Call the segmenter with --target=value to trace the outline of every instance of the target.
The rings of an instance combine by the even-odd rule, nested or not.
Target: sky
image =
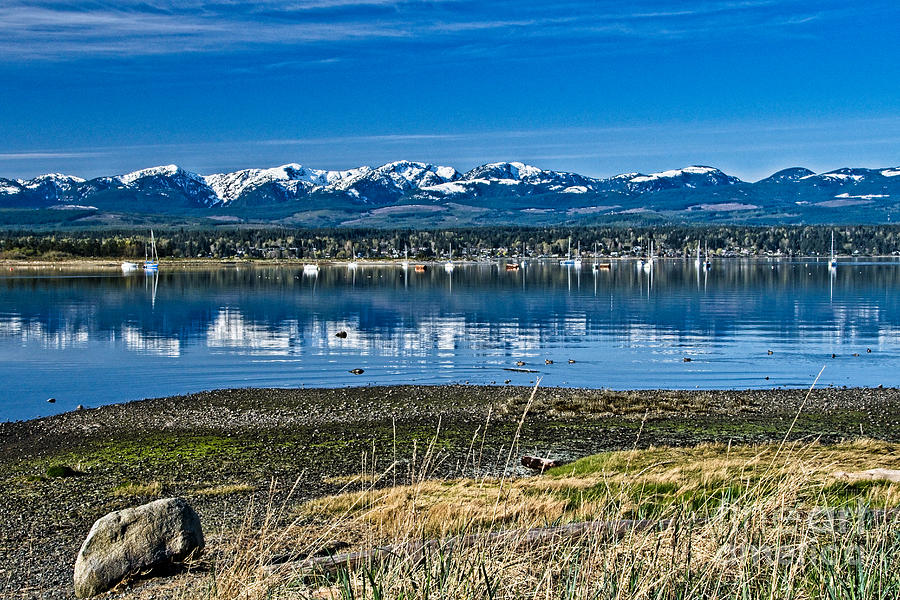
[[[57,171],[87,178],[172,163],[202,174],[296,162],[313,168],[342,169],[406,159],[452,166],[462,171],[487,162],[518,160],[544,168],[604,177],[624,172],[654,172],[693,164],[710,165],[752,182],[784,167],[804,166],[820,172],[845,166],[880,167],[900,165],[900,8],[897,0],[848,1],[618,1],[320,0],[242,1],[97,0],[1,0],[0,5],[0,177],[25,178]]]

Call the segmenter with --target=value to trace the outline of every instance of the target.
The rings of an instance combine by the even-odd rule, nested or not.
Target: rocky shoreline
[[[292,503],[340,491],[340,477],[361,472],[375,463],[386,465],[397,459],[400,479],[424,468],[437,477],[502,472],[524,410],[529,407],[514,451],[566,460],[601,451],[653,445],[688,445],[709,441],[755,443],[792,437],[835,441],[861,436],[900,441],[900,389],[823,389],[807,394],[806,390],[716,391],[617,391],[542,388],[529,406],[530,388],[498,386],[392,386],[336,389],[251,389],[225,390],[118,404],[29,421],[0,424],[0,458],[4,498],[0,509],[0,598],[72,598],[72,567],[78,548],[94,520],[109,512],[165,496],[187,497],[213,535],[240,526],[250,505],[261,507],[274,498],[283,502],[293,486]],[[423,468],[420,458],[428,445],[433,449],[431,464]]]

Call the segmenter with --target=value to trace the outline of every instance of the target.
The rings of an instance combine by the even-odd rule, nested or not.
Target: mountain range
[[[297,226],[433,227],[568,223],[574,224],[679,222],[784,223],[893,223],[900,215],[900,168],[843,168],[819,174],[801,167],[787,168],[757,182],[746,182],[712,167],[698,165],[650,174],[626,173],[607,178],[593,178],[574,173],[551,171],[516,162],[489,163],[463,173],[451,167],[401,160],[373,168],[367,166],[341,171],[318,170],[295,164],[201,176],[172,164],[87,180],[64,174],[48,174],[26,180],[0,178],[0,224],[65,224],[73,227],[151,221],[272,223]]]

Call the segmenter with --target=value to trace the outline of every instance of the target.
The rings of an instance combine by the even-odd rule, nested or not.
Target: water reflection
[[[31,404],[43,394],[73,398],[70,403],[93,403],[235,385],[341,385],[374,383],[470,381],[479,383],[508,378],[499,370],[520,358],[539,364],[547,385],[631,387],[768,387],[776,385],[806,386],[827,357],[826,384],[871,385],[900,383],[894,369],[885,368],[900,328],[900,272],[895,261],[860,261],[829,268],[827,261],[715,261],[708,269],[690,260],[659,260],[638,269],[635,262],[621,262],[602,270],[534,261],[513,271],[499,265],[457,263],[452,271],[437,265],[423,273],[395,266],[323,267],[313,274],[301,266],[162,271],[154,276],[87,273],[65,276],[4,275],[0,280],[0,373],[0,390],[0,418],[16,418],[47,410]],[[578,367],[544,368],[544,357],[567,364],[571,358]],[[348,369],[366,368],[365,378],[347,376]],[[847,357],[857,353],[856,361],[830,359],[832,353]],[[534,376],[514,376],[514,383],[527,384]],[[78,382],[90,370],[91,382]],[[152,377],[134,377],[150,370]]]

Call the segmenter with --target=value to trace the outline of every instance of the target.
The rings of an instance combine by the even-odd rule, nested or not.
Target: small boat
[[[153,231],[151,228],[151,239],[149,253],[145,245],[145,251],[144,272],[158,272],[159,266],[159,260]]]
[[[594,269],[597,270],[607,270],[611,269],[611,263],[607,262],[605,263],[594,263]]]
[[[318,264],[304,264],[303,271],[304,275],[317,275],[319,271],[319,267]]]
[[[126,274],[133,272],[137,270],[139,266],[137,263],[131,262],[123,262],[121,265],[122,272]]]
[[[450,249],[449,256],[448,260],[444,264],[445,271],[450,272],[454,270],[455,266],[452,259],[453,253],[452,248],[452,244],[450,244]]]
[[[653,244],[651,240],[648,256],[646,260],[641,260],[641,267],[643,271],[648,272],[652,269],[654,257],[653,254]]]
[[[830,268],[837,268],[837,261],[835,256],[834,247],[834,233],[832,229],[831,236],[831,256],[829,264]]]
[[[568,246],[567,255],[566,259],[560,260],[559,264],[563,266],[581,266],[581,261],[580,257],[572,258],[571,253],[571,236],[568,241]]]
[[[414,268],[415,272],[426,272],[427,270],[427,266],[423,264],[416,264]]]
[[[520,267],[519,263],[506,263],[505,268],[508,271],[518,271]]]

